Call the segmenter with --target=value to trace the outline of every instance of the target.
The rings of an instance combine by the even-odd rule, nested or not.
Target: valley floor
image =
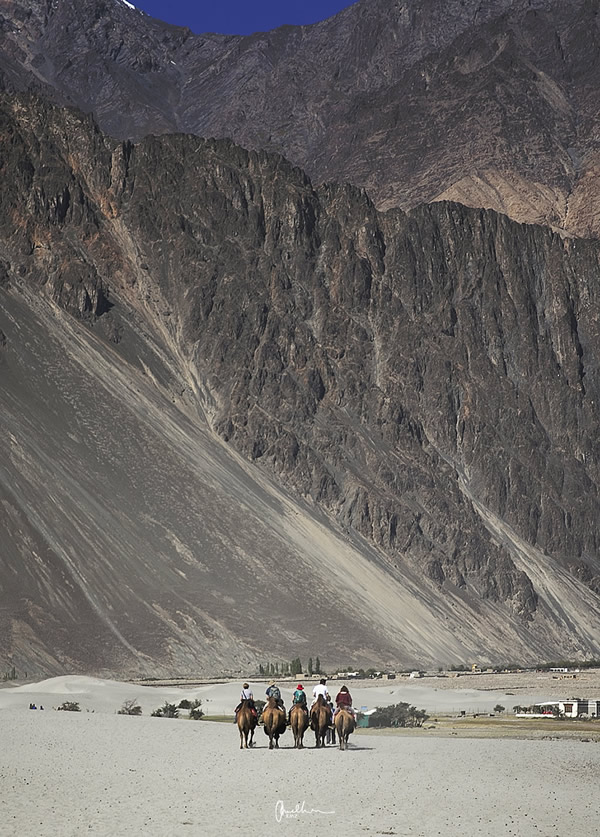
[[[563,837],[567,834],[593,835],[600,813],[596,784],[600,763],[600,745],[590,740],[532,740],[432,737],[428,730],[416,730],[411,734],[374,734],[365,730],[354,736],[346,753],[332,747],[315,751],[310,733],[306,750],[293,751],[289,732],[283,736],[280,751],[268,751],[265,735],[258,729],[256,749],[240,751],[237,730],[230,724],[122,716],[105,713],[34,712],[12,706],[0,712],[0,818],[2,834],[18,837],[79,837],[83,835],[147,835],[151,837],[245,834],[297,835],[409,835],[415,837]]]
[[[476,684],[498,684],[499,691],[473,689],[474,681],[455,678],[373,685],[351,684],[356,704],[382,705],[404,699],[433,713],[423,729],[386,731],[362,729],[353,734],[348,751],[314,749],[314,737],[308,733],[304,751],[294,751],[289,731],[282,737],[280,750],[270,752],[261,727],[257,731],[255,749],[240,751],[238,733],[233,724],[150,718],[150,712],[165,701],[199,696],[208,712],[230,717],[239,692],[239,683],[206,684],[192,688],[158,687],[72,676],[0,689],[0,833],[12,837],[79,837],[83,835],[161,837],[280,834],[301,837],[319,832],[332,837],[356,835],[399,835],[415,837],[559,837],[569,834],[595,834],[600,810],[596,782],[600,767],[600,722],[516,719],[509,714],[490,718],[489,709],[500,700],[510,711],[512,694],[526,691],[540,699],[553,690],[552,675],[524,682],[480,677]],[[135,698],[144,706],[142,718],[115,714],[125,700]],[[81,713],[52,711],[66,699],[81,702]],[[483,716],[459,717],[455,707],[474,708]],[[265,684],[252,684],[258,697]],[[45,711],[27,709],[32,702]]]

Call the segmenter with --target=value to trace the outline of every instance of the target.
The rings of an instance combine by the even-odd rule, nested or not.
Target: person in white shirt
[[[311,709],[315,704],[317,700],[319,695],[323,695],[323,702],[327,705],[328,696],[328,692],[326,684],[326,679],[322,678],[319,684],[315,685],[313,689],[313,700],[311,704]]]
[[[242,705],[242,701],[247,700],[249,708],[250,708],[255,716],[257,716],[256,708],[254,702],[253,693],[250,688],[248,683],[244,683],[241,692],[240,697],[240,701],[234,710],[235,714],[234,722],[236,722],[237,717],[237,713]]]
[[[240,700],[253,700],[253,693],[250,688],[248,683],[244,683],[241,692]]]

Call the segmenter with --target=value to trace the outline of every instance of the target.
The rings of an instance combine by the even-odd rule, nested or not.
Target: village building
[[[533,717],[537,718],[550,717],[554,717],[558,714],[565,717],[572,718],[583,716],[596,718],[600,717],[600,699],[585,699],[573,698],[566,700],[556,700],[543,702],[530,707],[524,711],[515,713],[519,717]]]

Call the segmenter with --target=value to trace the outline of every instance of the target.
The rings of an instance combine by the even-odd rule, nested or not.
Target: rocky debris
[[[483,4],[478,0],[410,0],[402,4],[381,0],[362,0],[326,21],[307,27],[290,26],[245,37],[202,34],[164,24],[121,3],[104,0],[65,0],[50,4],[42,0],[6,0],[0,12],[0,74],[5,90],[28,89],[94,112],[105,131],[123,139],[183,130],[207,137],[230,137],[245,147],[278,151],[308,172],[314,182],[345,180],[366,189],[379,208],[411,208],[431,200],[455,200],[477,207],[489,207],[524,222],[541,223],[581,237],[598,236],[600,221],[595,199],[600,168],[595,128],[599,74],[596,5],[585,0],[497,0]]]
[[[340,528],[358,550],[376,550],[391,581],[417,579],[422,596],[433,597],[441,613],[458,613],[468,637],[490,604],[497,632],[486,652],[497,659],[513,655],[518,634],[522,658],[579,651],[598,653],[597,629],[592,625],[600,583],[596,527],[600,462],[598,417],[600,337],[596,320],[600,249],[594,242],[569,241],[542,227],[520,225],[501,215],[448,203],[380,214],[362,189],[331,184],[315,189],[305,174],[277,155],[244,150],[230,142],[184,136],[149,137],[136,145],[105,139],[88,116],[47,106],[40,99],[3,97],[0,112],[3,190],[0,194],[0,247],[23,288],[35,289],[73,315],[111,320],[94,332],[143,369],[127,311],[133,311],[156,357],[169,357],[192,401],[188,403],[229,445]],[[578,628],[565,640],[565,620]],[[152,378],[161,392],[163,373]]]

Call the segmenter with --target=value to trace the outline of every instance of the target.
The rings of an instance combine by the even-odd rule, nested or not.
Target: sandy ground
[[[2,834],[28,837],[98,835],[257,835],[266,833],[294,835],[321,833],[329,835],[388,834],[430,837],[532,836],[563,837],[568,834],[595,835],[600,812],[596,784],[600,760],[600,744],[566,741],[470,740],[428,739],[425,731],[410,737],[358,734],[347,753],[336,748],[292,750],[289,732],[283,736],[281,750],[270,752],[260,729],[255,750],[241,751],[234,725],[83,713],[33,712],[11,709],[0,712],[3,745],[0,751],[0,818]],[[300,814],[282,818],[282,807],[291,812],[299,806]]]
[[[238,730],[230,724],[115,715],[115,710],[127,697],[140,697],[146,711],[183,692],[170,688],[140,690],[140,686],[72,677],[0,690],[0,833],[17,837],[78,837],[82,835],[199,835],[260,834],[313,835],[318,830],[329,837],[384,834],[423,837],[558,837],[596,834],[600,809],[597,793],[600,745],[592,740],[540,740],[436,738],[427,730],[415,730],[412,735],[355,733],[347,753],[332,747],[317,751],[310,733],[305,751],[293,751],[289,731],[282,738],[280,751],[269,752],[262,729],[257,730],[257,747],[240,752]],[[216,684],[186,691],[210,696],[216,707],[229,706],[237,693],[236,684]],[[49,708],[67,699],[78,699],[89,712],[63,713]],[[28,703],[42,699],[46,711],[29,711]],[[374,691],[383,698],[386,689],[363,689],[372,702]],[[498,693],[478,695],[476,699],[498,701]],[[440,691],[431,691],[431,700],[440,700]]]

